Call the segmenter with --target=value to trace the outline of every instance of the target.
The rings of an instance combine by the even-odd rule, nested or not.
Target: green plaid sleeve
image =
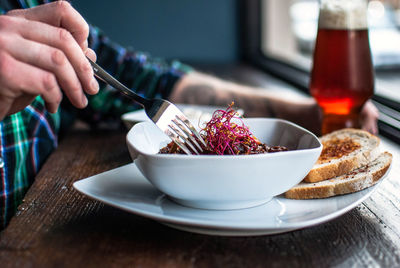
[[[91,26],[89,40],[89,46],[97,53],[97,63],[126,86],[130,88],[143,97],[152,98],[168,98],[176,82],[185,74],[192,71],[191,67],[176,60],[169,61],[159,58],[153,58],[150,54],[122,47],[108,39],[98,28]],[[138,109],[140,106],[124,96],[124,95],[100,81],[100,89],[98,94],[92,96],[88,96],[89,100],[88,108],[80,112],[80,117],[93,124],[104,121],[117,119],[124,113]]]

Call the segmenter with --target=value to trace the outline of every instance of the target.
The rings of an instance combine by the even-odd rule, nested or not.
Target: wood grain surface
[[[400,267],[400,170],[399,165],[400,147],[384,139],[384,148],[390,150],[394,155],[392,170],[389,176],[369,199],[356,208],[340,217],[329,222],[305,229],[279,235],[250,237],[224,237],[195,234],[173,229],[154,221],[113,208],[88,198],[71,188],[74,181],[118,167],[130,162],[125,142],[126,131],[93,131],[77,129],[69,133],[45,164],[8,227],[0,235],[0,267],[352,267]]]
[[[348,213],[330,222],[306,229],[278,235],[254,237],[223,237],[194,234],[176,230],[150,220],[107,206],[83,196],[72,188],[72,182],[131,162],[125,144],[125,132],[107,132],[72,131],[46,163],[9,226],[0,235],[0,267],[118,267],[124,266],[145,267],[280,267],[374,266],[395,267],[400,265],[400,207],[398,175],[400,171],[397,167],[393,167],[390,176],[368,200]],[[394,164],[398,164],[396,155]]]

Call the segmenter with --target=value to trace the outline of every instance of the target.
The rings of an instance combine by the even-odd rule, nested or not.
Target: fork
[[[93,69],[95,76],[109,85],[118,90],[141,105],[144,109],[146,114],[165,134],[187,154],[199,154],[204,151],[197,141],[199,141],[205,146],[206,146],[205,142],[197,130],[193,126],[189,120],[175,105],[168,101],[161,99],[150,99],[142,97],[137,94],[132,90],[125,86],[112,76],[109,74],[97,64],[88,58],[89,61]]]

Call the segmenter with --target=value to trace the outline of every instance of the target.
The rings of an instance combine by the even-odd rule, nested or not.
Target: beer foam
[[[367,6],[365,1],[357,0],[331,0],[327,1],[322,1],[320,9],[319,20],[319,28],[324,29],[338,29],[353,30],[366,29],[368,28],[367,17]]]

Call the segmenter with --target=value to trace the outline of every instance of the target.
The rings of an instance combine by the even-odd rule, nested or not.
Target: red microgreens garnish
[[[225,110],[215,110],[211,119],[201,131],[201,133],[205,141],[208,146],[208,150],[218,155],[228,155],[249,154],[252,150],[256,150],[261,143],[249,130],[244,124],[240,117],[237,116],[237,112],[232,107],[234,103],[233,103]],[[237,119],[241,123],[232,122],[232,119]]]

